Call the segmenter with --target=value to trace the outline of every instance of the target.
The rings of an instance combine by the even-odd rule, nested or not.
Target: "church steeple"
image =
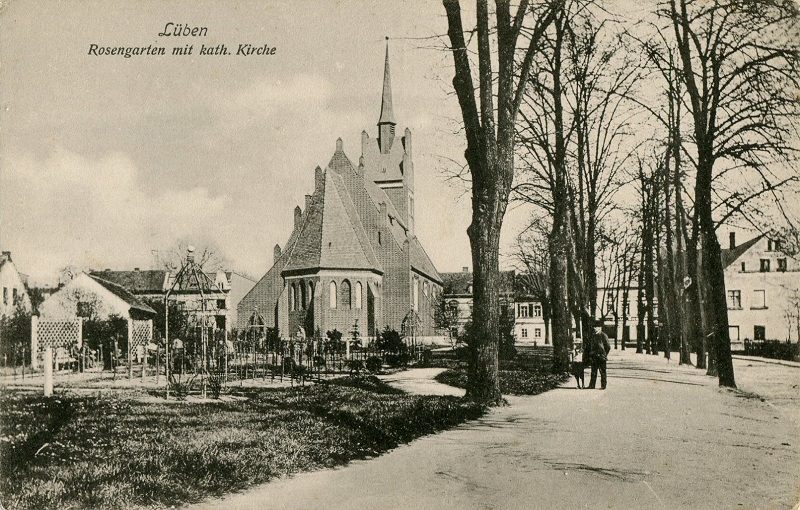
[[[383,85],[381,111],[378,124],[379,130],[379,142],[381,153],[389,153],[391,149],[395,134],[395,123],[393,109],[388,47],[388,35],[386,41],[385,65]]]

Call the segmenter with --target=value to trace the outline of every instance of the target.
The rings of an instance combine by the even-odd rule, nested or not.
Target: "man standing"
[[[594,334],[591,340],[590,347],[591,376],[589,388],[594,389],[596,385],[597,372],[600,371],[601,379],[601,385],[600,389],[606,389],[607,381],[607,356],[610,349],[609,341],[607,336],[602,330],[602,321],[595,321]]]

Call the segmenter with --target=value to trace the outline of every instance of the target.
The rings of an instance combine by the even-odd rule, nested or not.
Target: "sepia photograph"
[[[165,0],[0,0],[0,510],[67,509],[617,509],[800,510],[800,5],[793,0],[403,0]]]

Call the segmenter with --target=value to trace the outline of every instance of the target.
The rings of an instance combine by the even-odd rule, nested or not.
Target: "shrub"
[[[373,373],[376,373],[380,371],[382,367],[382,361],[380,357],[376,356],[372,356],[367,359],[365,365],[367,370]]]
[[[385,358],[386,358],[386,362],[390,367],[395,368],[402,366],[406,364],[410,361],[410,357],[406,352],[401,354],[387,354]]]
[[[208,376],[208,389],[212,399],[219,399],[222,391],[222,382],[223,382],[221,374],[217,373],[213,373]]]
[[[181,374],[176,378],[174,372],[170,373],[169,388],[171,392],[177,399],[182,400],[188,396],[191,390],[196,377],[196,375],[186,379]]]
[[[796,343],[794,344],[788,341],[784,342],[776,340],[769,340],[756,342],[749,340],[745,340],[744,345],[744,351],[745,355],[765,357],[766,358],[790,361],[796,361],[800,360],[800,344]]]

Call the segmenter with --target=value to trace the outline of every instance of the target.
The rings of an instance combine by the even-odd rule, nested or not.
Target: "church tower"
[[[379,133],[378,141],[381,154],[388,154],[391,150],[395,135],[395,122],[393,110],[389,60],[388,47],[388,36],[387,39],[385,58],[385,64],[383,84],[381,111],[378,123]]]
[[[378,137],[372,140],[366,132],[362,132],[362,156],[364,160],[366,178],[371,180],[385,191],[396,211],[397,220],[410,236],[414,234],[414,178],[412,156],[411,131],[407,128],[400,139],[396,140],[396,122],[394,113],[387,36],[380,114],[378,122]]]

